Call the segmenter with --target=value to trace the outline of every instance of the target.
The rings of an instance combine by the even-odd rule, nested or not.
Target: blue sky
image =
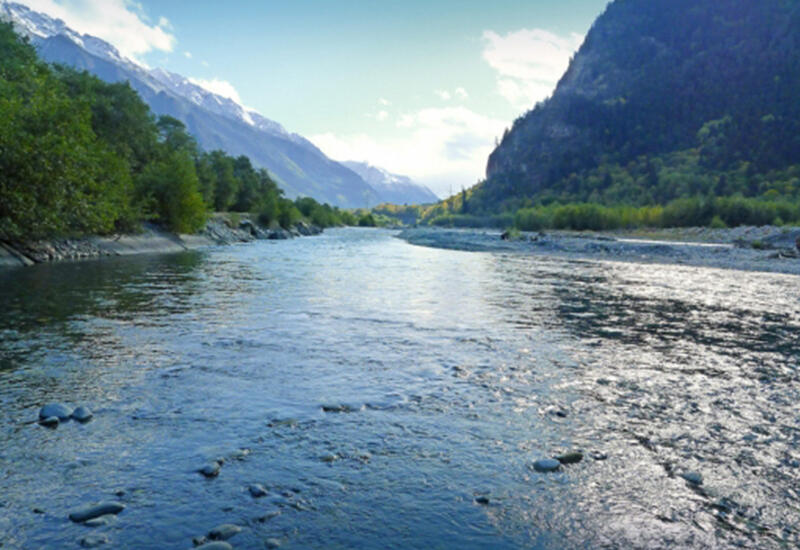
[[[338,160],[363,160],[422,181],[440,195],[474,184],[481,176],[495,139],[517,117],[549,94],[593,21],[605,8],[606,0],[516,1],[400,1],[384,2],[301,0],[285,2],[246,0],[224,2],[204,0],[20,0],[26,4],[64,19],[69,25],[112,42],[125,53],[153,67],[161,67],[191,77],[311,139],[330,156]]]

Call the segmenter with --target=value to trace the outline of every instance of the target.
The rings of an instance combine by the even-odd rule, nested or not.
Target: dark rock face
[[[518,119],[488,160],[484,193],[495,202],[508,197],[532,196],[555,188],[571,174],[596,167],[608,156],[621,165],[643,155],[657,155],[698,146],[698,133],[706,123],[731,118],[725,129],[725,143],[715,143],[727,157],[752,159],[762,171],[795,163],[799,142],[795,137],[800,129],[800,107],[788,97],[800,90],[797,60],[800,50],[800,7],[796,2],[721,0],[615,0],[596,21],[552,96]],[[771,132],[759,131],[767,119],[772,126]]]

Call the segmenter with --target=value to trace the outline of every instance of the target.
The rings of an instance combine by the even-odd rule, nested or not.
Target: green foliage
[[[201,195],[193,161],[186,150],[170,151],[161,159],[148,165],[137,181],[137,186],[142,192],[147,193],[155,207],[154,218],[173,231],[181,233],[192,233],[201,229],[206,222],[207,210]]]
[[[377,222],[372,214],[366,214],[359,218],[358,223],[358,227],[377,227]]]

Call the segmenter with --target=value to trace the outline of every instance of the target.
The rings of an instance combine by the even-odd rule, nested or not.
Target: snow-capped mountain
[[[160,68],[150,69],[124,56],[112,45],[96,37],[79,33],[68,27],[63,21],[32,10],[23,5],[3,0],[0,4],[0,19],[12,22],[18,32],[28,37],[44,60],[86,70],[108,82],[128,82],[157,115],[170,115],[182,121],[205,150],[221,149],[232,155],[246,155],[258,166],[266,168],[290,197],[305,195],[340,207],[367,207],[382,202],[377,193],[356,173],[327,157],[304,137],[289,132],[280,124],[244,107],[233,100],[214,93],[185,77]]]
[[[405,204],[422,204],[438,202],[438,198],[429,188],[412,180],[406,176],[393,174],[381,168],[372,166],[366,162],[344,161],[343,165],[349,168],[364,179],[378,194],[382,203]]]

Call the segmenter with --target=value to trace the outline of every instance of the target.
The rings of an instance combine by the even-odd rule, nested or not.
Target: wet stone
[[[126,508],[123,504],[114,502],[105,502],[99,504],[85,507],[72,512],[69,515],[70,520],[80,523],[109,514],[118,514]]]
[[[80,406],[71,413],[71,418],[77,421],[82,423],[87,422],[93,417],[93,413],[86,407]]]
[[[577,452],[572,452],[566,453],[557,457],[557,460],[562,464],[566,465],[580,463],[583,459],[583,453],[575,451]]]
[[[474,499],[477,504],[484,505],[488,505],[490,504],[490,500],[488,496],[479,496]]]
[[[267,548],[272,549],[279,548],[282,544],[282,542],[278,539],[272,538],[265,540],[265,544]]]
[[[204,476],[208,478],[214,478],[218,476],[221,469],[221,465],[219,461],[214,461],[204,466],[198,471]]]
[[[88,527],[99,527],[106,526],[112,523],[116,520],[116,516],[111,514],[107,514],[102,516],[85,521],[83,524]]]
[[[218,526],[211,530],[208,534],[208,538],[212,540],[227,540],[231,538],[242,531],[242,528],[236,525],[230,524],[224,524]]]
[[[221,541],[215,541],[213,542],[205,543],[200,546],[196,547],[196,550],[233,550],[233,547],[229,543]]]
[[[50,428],[55,428],[59,426],[60,422],[58,417],[54,416],[50,416],[42,419],[39,422],[42,426]]]
[[[249,491],[252,497],[256,498],[260,498],[268,495],[268,491],[260,484],[254,484],[249,486]]]
[[[330,453],[325,453],[327,454],[323,454],[320,458],[321,461],[327,463],[331,463],[335,462],[339,458],[337,455]]]
[[[554,472],[560,470],[561,464],[557,459],[546,458],[548,459],[540,459],[534,462],[533,465],[534,470],[538,472],[545,473]]]
[[[686,472],[681,474],[680,474],[682,478],[692,485],[703,485],[703,478],[701,474],[697,472]]]
[[[69,419],[72,413],[72,409],[61,403],[51,403],[42,407],[39,412],[39,418],[42,420],[52,417],[57,417],[59,420],[64,421]]]
[[[94,548],[110,543],[108,536],[101,534],[91,534],[93,535],[88,535],[80,539],[80,545],[85,548]]]

